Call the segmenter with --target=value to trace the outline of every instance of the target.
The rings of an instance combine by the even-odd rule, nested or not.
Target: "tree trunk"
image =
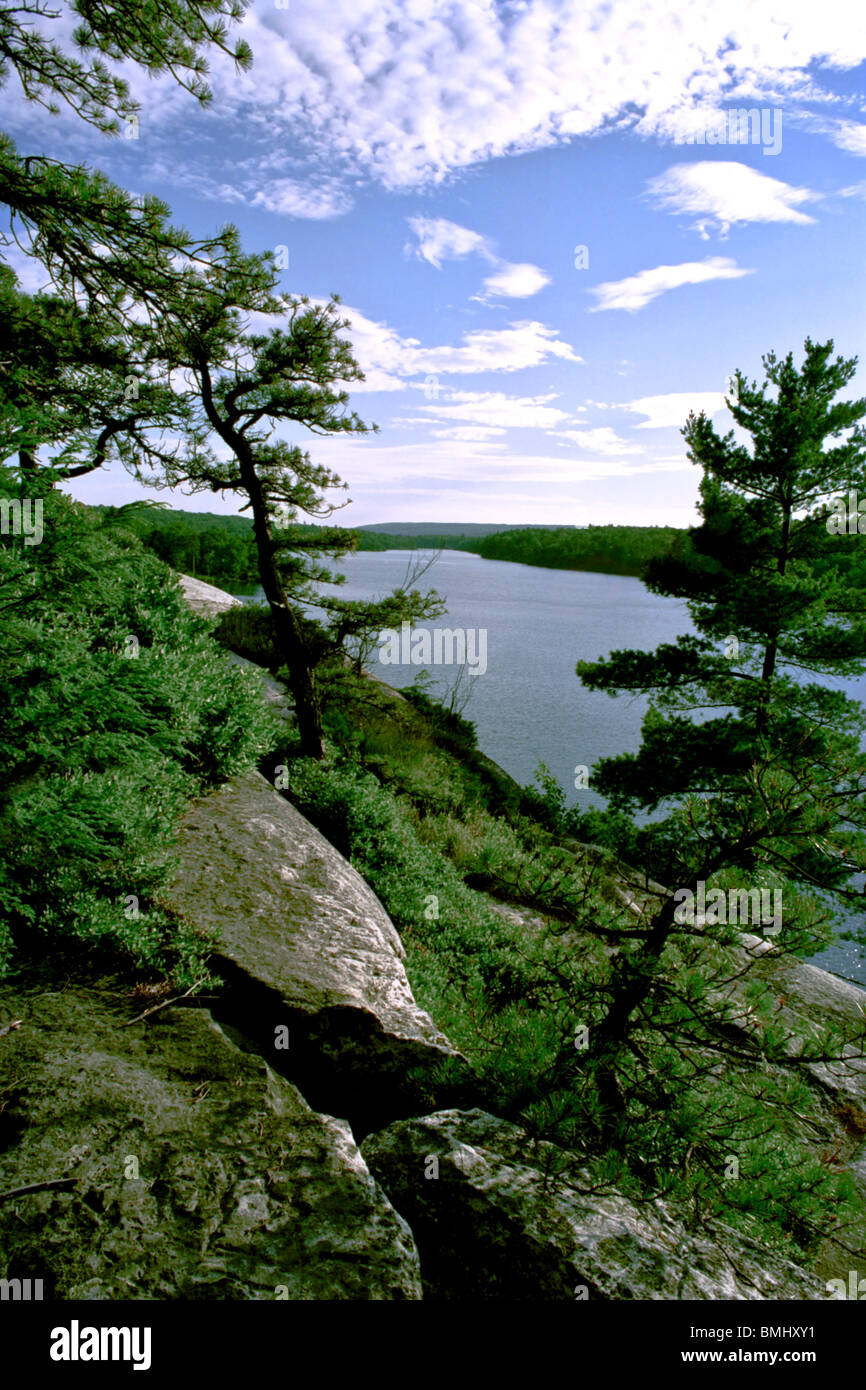
[[[278,567],[267,505],[253,465],[240,459],[245,488],[251,501],[261,583],[273,617],[278,648],[285,655],[300,737],[302,756],[321,760],[325,758],[321,712],[310,656],[297,616],[289,601]]]
[[[617,1062],[633,1014],[650,994],[664,948],[674,927],[675,901],[671,896],[663,905],[650,930],[638,965],[626,968],[616,986],[612,1002],[602,1021],[591,1030],[590,1057],[596,1066],[595,1081],[600,1103],[605,1113],[602,1122],[602,1137],[608,1142],[613,1139],[618,1121],[625,1115],[626,1101],[617,1082]]]
[[[786,574],[792,510],[792,504],[789,495],[783,504],[782,532],[780,552],[776,564],[777,574],[782,575]],[[774,678],[778,654],[778,633],[776,629],[770,638],[765,649],[760,682],[766,684]],[[766,732],[767,724],[766,712],[762,701],[758,707],[756,719],[756,731],[762,735]]]
[[[194,364],[200,376],[203,402],[210,423],[234,454],[239,466],[241,481],[252,509],[259,575],[273,618],[277,643],[286,660],[303,755],[320,760],[325,758],[320,706],[313,676],[313,662],[296,613],[291,605],[280,573],[271,526],[271,519],[264,488],[256,470],[255,459],[248,442],[232,421],[222,419],[215,403],[209,365],[202,358]]]

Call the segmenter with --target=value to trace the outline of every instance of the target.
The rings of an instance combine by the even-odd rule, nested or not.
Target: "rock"
[[[743,1002],[741,1025],[744,1039],[749,1036],[749,1009],[760,995],[771,1000],[775,1019],[790,1033],[791,1042],[787,1050],[794,1057],[801,1051],[801,1041],[813,1045],[824,1037],[831,1026],[849,1040],[842,1048],[845,1061],[809,1063],[804,1069],[813,1083],[832,1100],[861,1115],[861,1134],[866,1134],[866,1058],[863,1051],[866,1040],[866,993],[856,985],[822,969],[780,952],[777,946],[766,939],[743,934],[743,946],[734,956],[741,968],[748,964],[748,972],[731,981],[724,997]]]
[[[231,608],[241,606],[241,600],[221,589],[190,576],[181,574],[177,576],[187,604],[193,611],[201,616],[214,617]]]
[[[199,616],[215,617],[230,609],[242,606],[241,601],[225,591],[190,576],[179,574],[178,579],[188,606]],[[266,673],[262,667],[238,653],[225,649],[225,658],[232,663],[256,674],[260,680],[263,698],[283,721],[293,720],[294,705],[284,685]]]
[[[170,1008],[128,1028],[116,1001],[117,981],[92,989],[64,980],[63,988],[33,990],[25,997],[8,985],[0,994],[3,1013],[24,1021],[0,1040],[0,1065],[6,1090],[0,1171],[0,1277],[44,1278],[46,1298],[228,1300],[414,1300],[420,1297],[418,1258],[411,1234],[372,1178],[345,1123],[312,1111],[297,1090],[256,1056],[235,1048],[205,1009]],[[38,1181],[73,1178],[74,1187],[5,1198],[9,1190]]]
[[[266,703],[272,707],[280,719],[286,721],[294,721],[294,703],[285,686],[279,681],[267,674],[262,667],[248,659],[226,648],[224,653],[227,660],[236,665],[255,673],[260,680],[262,695]]]
[[[638,1207],[617,1192],[593,1190],[598,1187],[577,1157],[485,1112],[450,1110],[398,1122],[364,1140],[361,1153],[399,1212],[410,1222],[419,1249],[426,1296],[442,1300],[574,1301],[577,1296],[606,1300],[710,1300],[821,1299],[827,1297],[824,1285],[802,1269],[729,1228],[715,1224],[712,1239],[687,1232],[664,1201]]]
[[[363,1132],[419,1108],[429,1108],[431,1072],[449,1060],[456,1075],[468,1075],[468,1066],[415,1001],[402,962],[405,954],[400,938],[379,900],[353,867],[258,773],[236,777],[195,805],[182,821],[177,852],[179,867],[169,893],[170,901],[186,918],[220,930],[215,967],[229,985],[217,1004],[218,1016],[250,1038],[274,1066],[294,1079],[315,1107],[346,1116]]]

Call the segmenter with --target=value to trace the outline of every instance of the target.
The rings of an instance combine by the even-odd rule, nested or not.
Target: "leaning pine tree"
[[[293,425],[315,435],[364,434],[371,429],[349,408],[346,384],[364,378],[344,331],[336,297],[322,304],[276,292],[277,276],[272,255],[244,255],[232,227],[220,233],[220,255],[206,272],[191,265],[166,300],[162,322],[164,365],[189,411],[191,438],[183,456],[162,454],[157,472],[150,471],[132,439],[124,460],[152,485],[232,493],[251,512],[260,580],[271,615],[276,645],[286,669],[295,706],[302,756],[324,757],[323,729],[315,667],[361,629],[403,619],[416,621],[442,610],[437,595],[400,590],[378,605],[353,605],[322,597],[318,585],[341,580],[323,563],[356,548],[357,535],[349,529],[298,525],[300,517],[322,522],[341,506],[325,494],[347,486],[332,470],[313,461],[305,449],[278,436],[278,429]],[[248,332],[249,313],[276,320],[266,333]],[[309,615],[312,606],[331,611],[331,627]]]
[[[294,526],[299,514],[322,520],[337,510],[325,491],[346,487],[333,471],[312,461],[308,452],[273,435],[277,425],[291,423],[316,434],[365,433],[369,429],[349,407],[344,382],[361,378],[334,301],[321,305],[275,293],[276,273],[271,255],[244,255],[236,243],[233,254],[206,272],[191,267],[166,302],[164,325],[165,365],[177,390],[185,395],[193,416],[197,446],[184,461],[147,474],[131,451],[129,462],[152,485],[232,493],[252,515],[260,581],[271,612],[276,644],[285,662],[296,711],[302,754],[316,758],[324,757],[321,711],[313,673],[320,655],[317,628],[302,611],[313,598],[312,584],[330,576],[307,555],[309,547],[336,556],[355,547],[353,532],[332,528],[323,542]],[[247,333],[248,312],[284,320],[266,333]]]
[[[814,1224],[810,1208],[811,1177],[794,1193],[791,1165],[772,1157],[767,1118],[774,1107],[782,1132],[803,1099],[797,1083],[808,1065],[835,1063],[852,1044],[862,1053],[864,1030],[847,1038],[829,1026],[797,1039],[770,985],[748,984],[758,958],[744,950],[742,932],[765,932],[776,953],[811,954],[830,939],[833,911],[858,902],[853,875],[866,867],[864,709],[826,679],[866,672],[865,570],[859,534],[835,534],[836,499],[866,486],[865,401],[836,399],[855,371],[855,361],[831,360],[833,344],[806,342],[803,368],[769,354],[763,387],[737,373],[728,406],[751,448],[730,433],[721,438],[705,414],[691,415],[683,432],[693,461],[703,468],[700,524],[683,555],[650,565],[645,581],[652,592],[686,598],[696,632],[650,653],[631,649],[576,668],[590,689],[650,696],[638,754],[602,759],[591,782],[620,813],[656,812],[656,819],[628,838],[644,878],[633,896],[640,909],[622,932],[606,933],[614,950],[605,969],[573,994],[574,1009],[589,1028],[586,1052],[564,1047],[548,1079],[557,1088],[569,1077],[607,1144],[640,1154],[640,1164],[662,1182],[703,1172],[720,1200],[729,1200],[734,1187],[724,1182],[726,1155],[744,1152],[756,1202],[780,1202],[780,1219],[803,1240]],[[753,905],[780,901],[782,913],[756,914]],[[749,1185],[738,1184],[737,1201],[748,1203]],[[747,919],[726,907],[734,901]]]

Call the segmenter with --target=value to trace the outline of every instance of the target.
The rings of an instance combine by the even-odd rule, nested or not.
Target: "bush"
[[[187,985],[202,973],[206,941],[199,941],[164,908],[159,895],[171,872],[172,833],[191,795],[257,762],[274,741],[273,725],[254,676],[228,663],[213,643],[207,623],[191,615],[170,572],[128,532],[116,533],[61,494],[50,492],[44,497],[44,540],[26,547],[18,537],[4,537],[0,560],[5,605],[0,620],[0,950],[0,971],[9,966],[14,936],[24,932],[69,936],[119,949],[138,965],[166,972]],[[12,488],[7,474],[0,479],[8,495]]]
[[[235,606],[220,614],[215,626],[214,635],[220,644],[273,672],[283,663],[276,645],[271,612],[267,604],[251,603]]]
[[[401,692],[428,720],[439,743],[444,747],[457,753],[474,751],[477,746],[477,734],[475,725],[455,711],[449,709],[416,686],[409,686]]]

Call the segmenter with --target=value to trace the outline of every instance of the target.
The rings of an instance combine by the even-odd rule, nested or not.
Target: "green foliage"
[[[807,683],[809,674],[855,674],[866,669],[866,622],[863,615],[864,568],[845,559],[849,538],[830,534],[826,524],[831,498],[866,483],[866,436],[857,422],[866,414],[866,401],[833,401],[854,372],[855,362],[831,359],[833,345],[807,343],[802,370],[769,354],[765,359],[767,382],[760,388],[738,373],[731,409],[738,424],[753,435],[751,451],[730,433],[721,440],[705,416],[691,416],[684,430],[693,460],[705,469],[701,487],[703,524],[690,532],[688,553],[655,561],[645,580],[652,591],[686,598],[698,633],[650,652],[618,651],[602,662],[579,662],[578,674],[593,689],[651,695],[640,752],[601,760],[593,773],[593,786],[619,811],[681,807],[668,829],[655,827],[641,837],[645,851],[660,850],[665,862],[642,866],[680,883],[714,859],[751,871],[762,862],[782,866],[792,880],[852,901],[851,866],[866,865],[866,825],[863,820],[861,740],[866,730],[862,706],[823,683]]]
[[[609,526],[541,528],[525,528],[497,533],[483,539],[471,547],[485,558],[563,569],[635,576],[641,576],[651,560],[684,547],[686,534],[670,527]]]
[[[276,642],[272,614],[267,605],[256,603],[244,603],[231,608],[220,614],[215,624],[214,635],[223,646],[272,671],[276,671],[281,663],[281,655]]]
[[[439,744],[457,755],[468,753],[477,748],[477,735],[475,725],[456,711],[451,710],[417,686],[409,686],[401,692],[405,699],[409,700],[417,710],[424,714]]]
[[[213,579],[224,581],[258,580],[257,554],[252,533],[236,534],[224,529],[215,527],[198,531],[187,530],[181,526],[154,528],[142,536],[144,543],[178,572],[194,575],[206,575]]]
[[[0,84],[14,71],[27,98],[56,113],[61,100],[85,120],[112,134],[120,129],[116,118],[129,119],[140,107],[131,99],[128,83],[104,61],[134,61],[152,75],[169,72],[204,105],[212,99],[205,78],[207,72],[206,49],[216,47],[228,53],[241,68],[249,67],[252,55],[243,39],[232,49],[227,42],[228,22],[238,22],[245,10],[244,0],[162,0],[158,8],[145,9],[137,0],[117,0],[109,7],[99,7],[77,0],[70,6],[79,22],[71,34],[58,32],[54,39],[32,23],[33,18],[55,18],[58,14],[32,2],[0,11]]]
[[[432,844],[421,841],[408,810],[372,776],[349,763],[329,766],[311,759],[289,765],[289,795],[294,803],[344,853],[372,885],[406,941],[410,978],[418,1000],[433,1013],[459,1047],[467,1047],[486,1075],[492,1096],[503,1108],[550,1053],[550,1036],[557,1024],[540,1016],[527,1019],[518,1003],[537,995],[532,947],[515,955],[512,931],[480,895],[467,888],[454,865]],[[502,1028],[508,1036],[508,1051],[504,1053]]]
[[[358,551],[410,550],[419,549],[438,551],[446,549],[477,552],[480,541],[477,537],[447,533],[421,533],[381,532],[358,528]]]
[[[146,324],[123,325],[107,306],[82,307],[70,297],[44,293],[32,296],[22,293],[10,268],[0,263],[0,335],[4,343],[5,360],[0,396],[0,463],[17,454],[22,467],[30,472],[42,465],[56,478],[78,477],[113,459],[125,459],[133,445],[145,453],[159,454],[167,432],[182,436],[189,423],[185,405],[167,383],[152,379],[153,341]],[[50,450],[50,463],[39,460],[40,449]]]
[[[202,971],[205,946],[163,908],[159,893],[170,873],[172,833],[190,795],[252,765],[273,744],[274,732],[253,677],[225,662],[208,633],[208,625],[190,614],[168,572],[124,532],[115,533],[58,493],[43,496],[44,536],[40,545],[26,545],[22,536],[6,536],[0,555],[0,768],[0,897],[4,918],[0,954],[7,963],[15,934],[26,928],[50,935],[67,935],[124,950],[136,962],[190,983]],[[5,474],[1,492],[9,498],[22,490]]]

